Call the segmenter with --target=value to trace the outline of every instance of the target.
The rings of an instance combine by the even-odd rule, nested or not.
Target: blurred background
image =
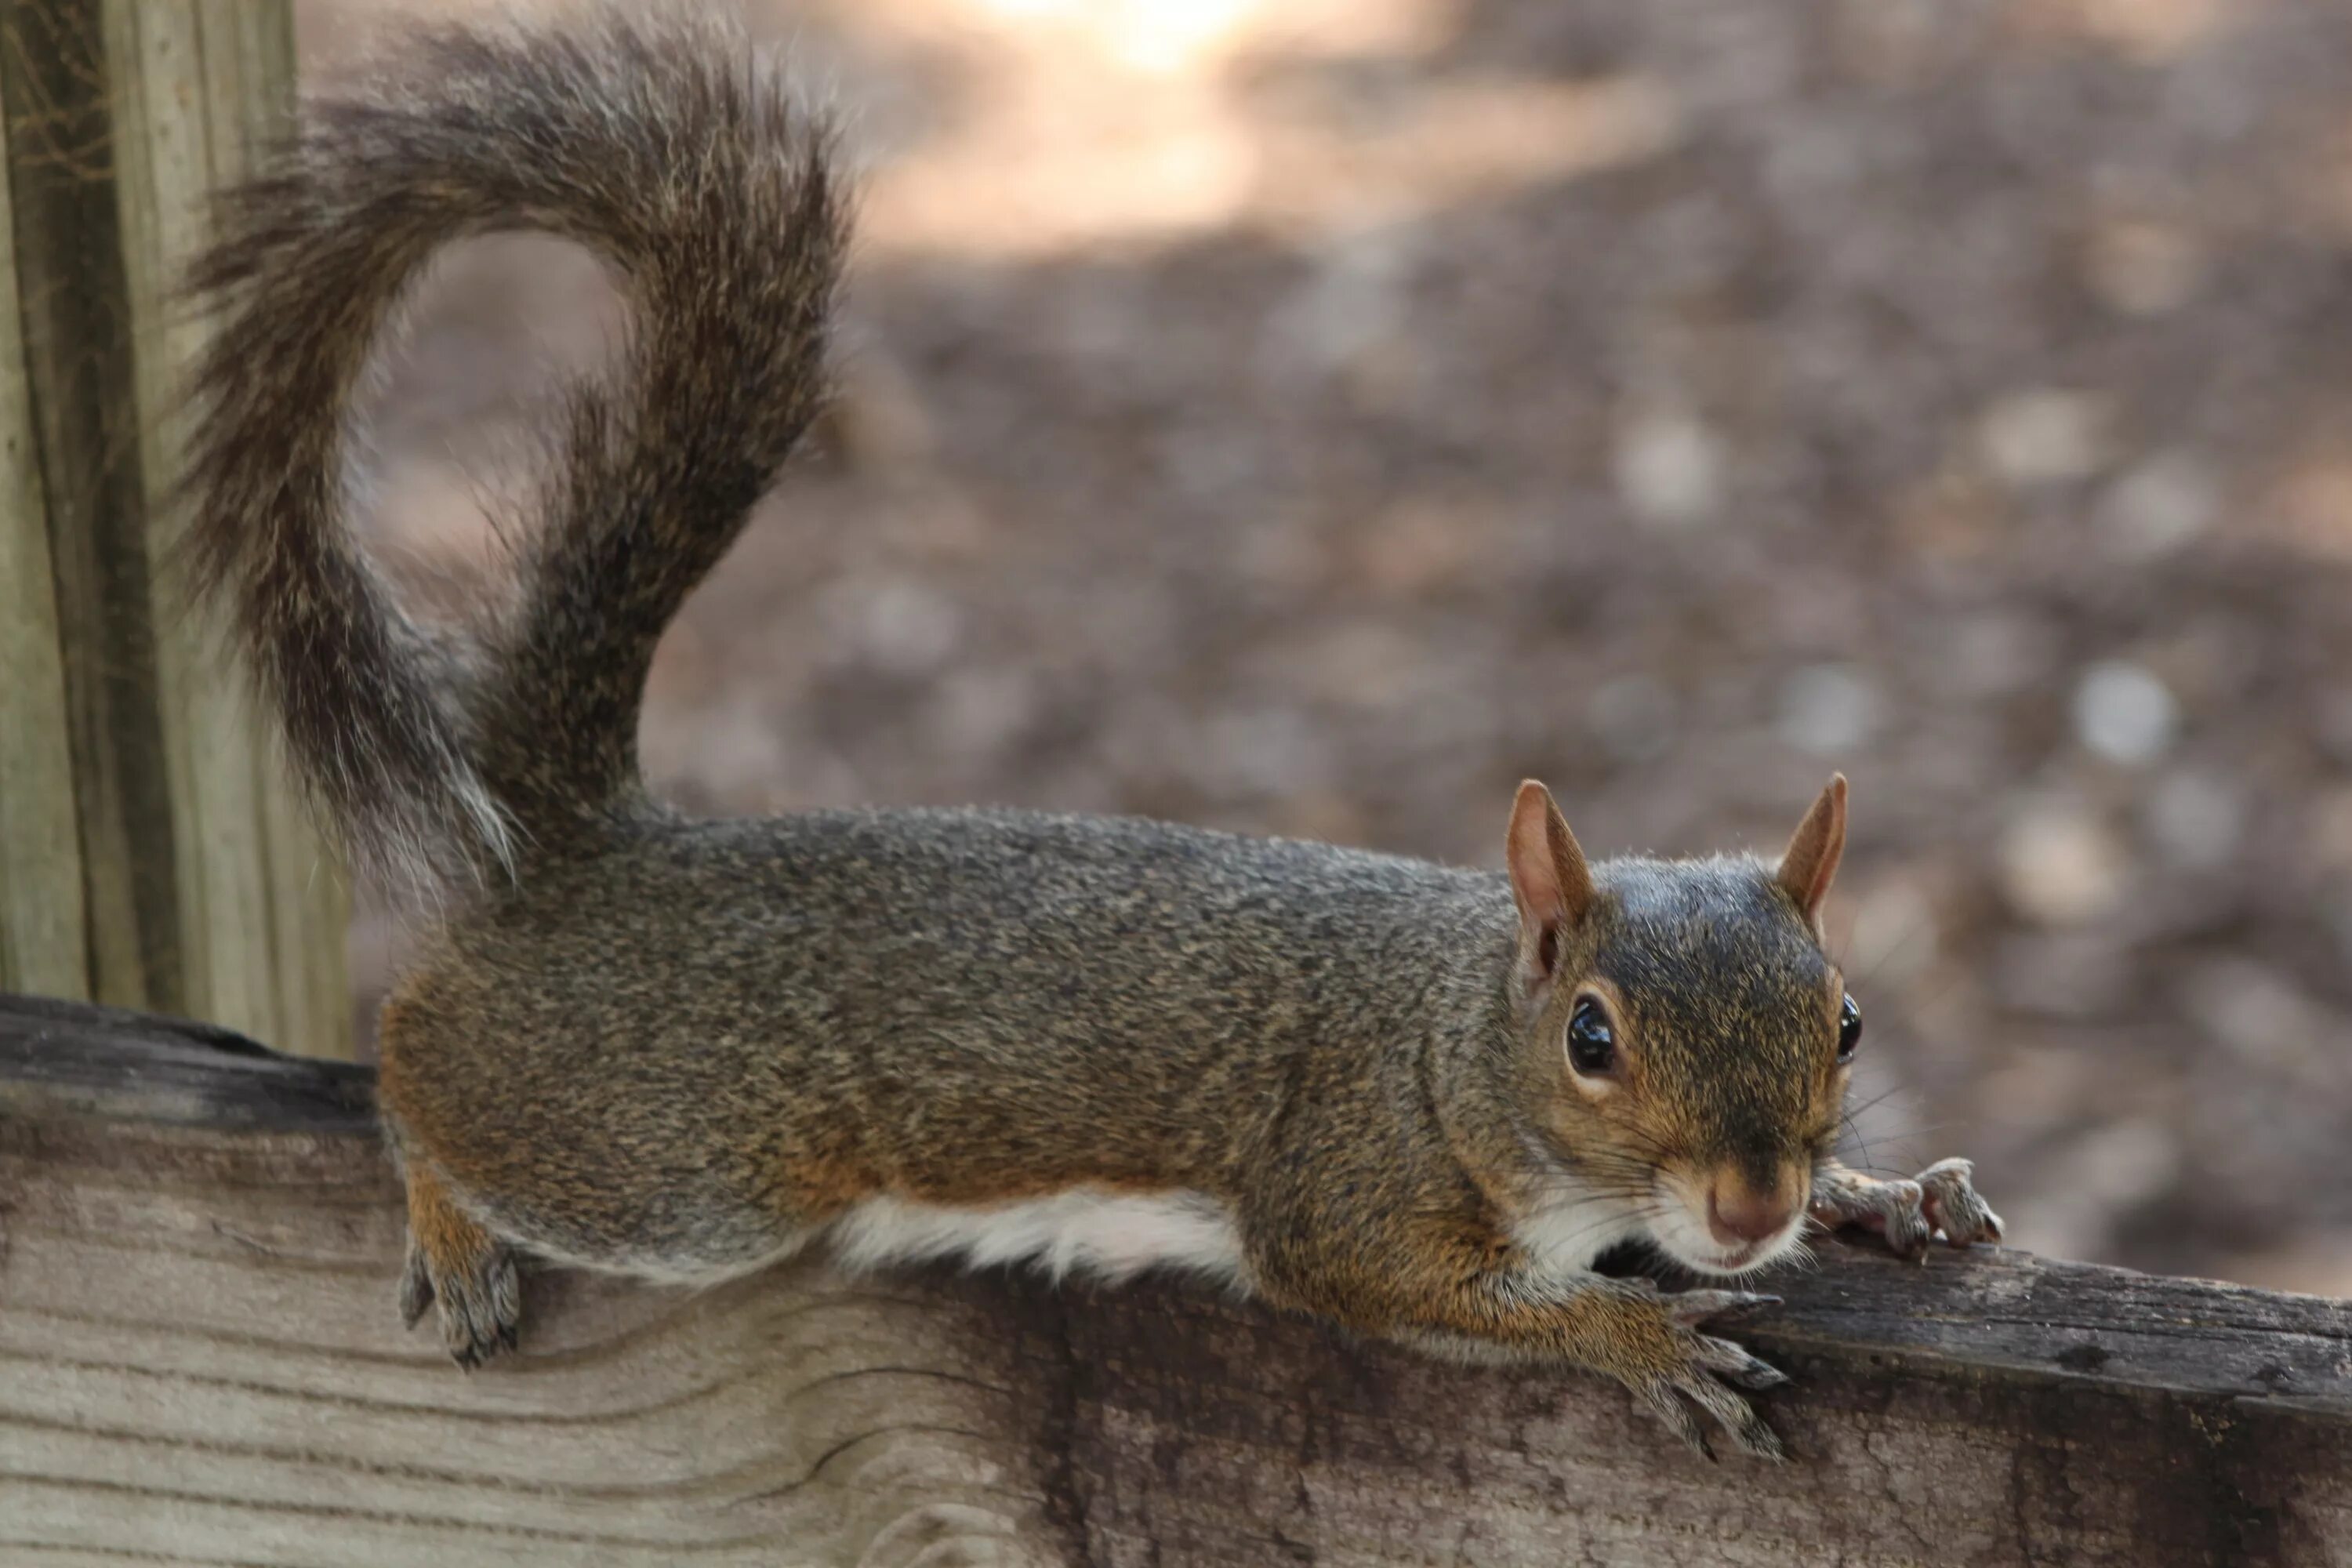
[[[1153,815],[1496,865],[1512,784],[1543,775],[1592,852],[1777,849],[1833,766],[1853,778],[1853,838],[1831,921],[1867,1017],[1864,1163],[1901,1169],[1965,1152],[2022,1246],[2077,1257],[2352,1296],[2352,0],[809,0],[750,9],[846,118],[865,190],[837,416],[663,647],[645,744],[660,789],[711,813],[856,803],[993,803]],[[496,240],[451,254],[381,386],[370,529],[436,614],[494,592],[483,509],[526,480],[520,455],[566,369],[594,361],[619,308],[593,263],[541,240]],[[304,0],[303,68],[318,80],[353,67],[373,31],[450,5]],[[367,910],[352,934],[363,1009],[380,991],[394,937]]]

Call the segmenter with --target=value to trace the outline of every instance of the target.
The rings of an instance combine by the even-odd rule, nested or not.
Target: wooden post
[[[1608,1563],[1612,1568],[2066,1564],[2071,1568],[2340,1568],[2352,1559],[2352,1305],[1979,1250],[1915,1264],[1832,1244],[1818,1268],[1773,1277],[1787,1302],[1736,1331],[1796,1378],[1762,1403],[1793,1454],[1787,1465],[1700,1460],[1675,1445],[1612,1384],[1564,1369],[1447,1366],[1178,1283],[1056,1289],[1026,1277],[918,1274],[845,1281],[814,1257],[698,1294],[544,1270],[527,1278],[521,1353],[465,1376],[393,1312],[403,1233],[397,1189],[372,1126],[364,1069],[275,1057],[224,1035],[90,1009],[0,1000],[0,1562],[29,1568],[210,1563],[449,1568],[1052,1564],[1225,1568],[1291,1565]]]
[[[20,314],[4,305],[21,297],[12,250],[0,244],[0,988],[83,997],[92,992],[64,662],[41,469],[41,447],[27,376],[11,370],[27,363]],[[14,212],[7,161],[0,158],[0,213]]]
[[[10,320],[0,333],[12,395],[0,395],[0,504],[11,508],[0,542],[0,652],[10,691],[0,738],[0,984],[203,1016],[329,1054],[349,1055],[349,1007],[341,949],[347,906],[341,878],[304,820],[207,616],[191,610],[169,566],[186,426],[179,386],[206,328],[175,300],[173,280],[204,235],[208,195],[238,174],[291,97],[291,29],[287,0],[0,0],[0,110],[5,113]]]

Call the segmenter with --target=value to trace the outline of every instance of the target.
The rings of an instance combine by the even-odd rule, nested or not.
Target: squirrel
[[[1543,784],[1517,788],[1497,871],[1150,821],[992,809],[814,810],[765,820],[693,820],[648,796],[635,758],[638,708],[655,644],[825,405],[827,334],[849,227],[831,131],[727,23],[593,8],[559,21],[431,25],[370,74],[307,100],[285,149],[232,193],[190,283],[219,325],[194,370],[187,539],[199,594],[220,601],[300,779],[354,859],[407,891],[419,949],[382,1007],[378,1104],[407,1199],[403,1320],[435,1312],[448,1352],[467,1369],[518,1343],[520,1257],[688,1285],[735,1276],[817,1244],[851,1268],[949,1256],[1117,1278],[1180,1268],[1355,1332],[1464,1357],[1563,1362],[1615,1378],[1687,1444],[1706,1452],[1705,1415],[1748,1454],[1780,1458],[1780,1439],[1739,1392],[1787,1379],[1703,1323],[1775,1300],[1738,1287],[1818,1226],[1868,1226],[1906,1255],[2000,1237],[1964,1160],[1881,1181],[1832,1158],[1862,1018],[1824,942],[1821,912],[1845,844],[1846,783],[1832,778],[1778,858],[1588,860]],[[633,301],[617,366],[568,389],[509,606],[460,640],[412,622],[350,533],[342,465],[352,387],[415,274],[449,240],[518,227],[550,231],[603,257]],[[1593,1268],[1633,1240],[1721,1286],[1680,1290]]]

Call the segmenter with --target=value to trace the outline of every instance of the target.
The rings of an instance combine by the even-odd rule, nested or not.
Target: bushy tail
[[[729,28],[680,13],[647,22],[596,10],[555,25],[431,30],[362,84],[306,104],[293,144],[225,203],[222,236],[191,278],[219,327],[197,369],[188,543],[200,590],[222,598],[305,781],[357,858],[404,883],[459,883],[593,841],[639,797],[635,721],[653,645],[687,595],[730,543],[822,402],[824,337],[847,227],[824,134],[789,105],[780,79]],[[635,318],[616,370],[570,391],[535,525],[524,528],[520,607],[459,668],[404,616],[348,534],[341,447],[350,393],[380,330],[427,257],[455,237],[527,227],[576,240],[608,259],[628,285]]]

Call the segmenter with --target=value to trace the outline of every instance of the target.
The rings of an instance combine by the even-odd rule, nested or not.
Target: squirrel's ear
[[[1549,791],[1540,783],[1531,780],[1521,783],[1517,795],[1507,838],[1507,860],[1511,883],[1521,922],[1521,973],[1530,987],[1549,982],[1558,965],[1562,935],[1582,919],[1594,899],[1594,889],[1585,858]]]
[[[1776,880],[1796,903],[1809,923],[1819,929],[1822,908],[1843,853],[1846,829],[1847,781],[1841,773],[1834,775],[1796,830],[1780,863]]]

